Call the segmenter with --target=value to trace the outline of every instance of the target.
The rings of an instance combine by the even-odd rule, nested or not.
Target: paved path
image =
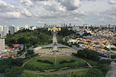
[[[92,68],[93,68],[88,62],[81,58],[79,59],[81,59],[85,62],[86,62],[89,67]]]
[[[50,44],[42,47],[53,47],[54,45],[55,42],[57,45],[57,47],[68,47],[68,46],[57,43],[57,40],[56,33],[53,33],[53,42]]]
[[[55,72],[49,73],[41,73],[33,71],[28,70],[24,70],[24,72],[32,73],[36,74],[49,75],[57,75],[55,74],[59,75],[68,73],[77,71],[86,70],[90,70],[88,69],[72,69],[72,70],[60,71],[56,73],[57,72],[53,73]]]
[[[35,58],[33,58],[25,62],[22,66],[22,68],[25,64],[33,59]]]

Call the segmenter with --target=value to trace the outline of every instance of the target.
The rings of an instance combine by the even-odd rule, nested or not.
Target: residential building
[[[14,34],[15,32],[15,26],[8,26],[8,33],[10,31],[11,34]]]
[[[25,24],[25,29],[29,29],[27,24],[26,26]]]
[[[5,48],[5,39],[0,39],[0,50],[6,49]]]
[[[9,30],[8,26],[4,26],[3,29],[3,36],[7,36],[5,35],[7,34]]]
[[[71,28],[73,29],[71,30],[75,31],[79,31],[79,27],[77,26]]]
[[[18,27],[17,25],[16,31],[19,31],[20,29],[19,25]]]
[[[71,23],[69,23],[69,27],[71,27]]]

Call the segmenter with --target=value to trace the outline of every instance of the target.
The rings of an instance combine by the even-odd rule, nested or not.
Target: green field
[[[58,73],[53,72],[57,75],[50,75],[40,74],[35,72],[29,73],[31,72],[24,72],[20,75],[22,75],[22,77],[27,77],[27,75],[30,77],[65,77],[72,76],[72,74],[75,74],[77,76],[85,75],[88,71],[89,70],[79,70],[81,71],[76,71],[72,73],[72,72],[59,75],[56,74]]]
[[[98,61],[95,61],[83,58],[83,59],[89,63],[89,64],[93,66],[97,66],[98,65]]]
[[[46,58],[38,57],[34,57],[34,58],[27,63],[26,63],[24,67],[27,69],[40,69],[44,70],[51,69],[57,69],[65,67],[74,67],[72,66],[76,67],[74,66],[81,67],[82,67],[86,65],[86,63],[82,60],[79,58],[75,57],[71,57],[57,58],[56,61],[56,66],[55,63],[55,59],[53,58]],[[68,61],[72,60],[74,60],[76,61],[72,63],[68,63],[60,64],[58,63],[64,60]],[[54,63],[54,64],[45,63],[39,62],[37,62],[38,59],[44,61],[42,60],[47,60]]]
[[[38,55],[31,57],[23,60],[24,63],[31,59],[32,59],[38,56]]]

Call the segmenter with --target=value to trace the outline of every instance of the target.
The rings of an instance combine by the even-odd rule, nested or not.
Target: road
[[[116,63],[114,62],[112,62],[111,65],[112,69],[109,71],[108,72],[106,75],[106,77],[116,77]]]
[[[55,31],[53,34],[53,42],[50,44],[42,47],[53,47],[55,42],[57,45],[57,47],[68,47],[68,46],[57,43],[57,39]]]

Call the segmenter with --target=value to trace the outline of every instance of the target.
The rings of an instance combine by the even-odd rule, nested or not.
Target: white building
[[[0,39],[0,50],[6,49],[5,48],[5,39]]]
[[[2,37],[3,33],[2,35],[3,30],[3,26],[0,26],[0,37]]]
[[[8,26],[8,33],[10,31],[11,34],[14,34],[15,32],[15,27],[13,26]]]
[[[7,36],[5,35],[7,34],[9,30],[8,26],[4,26],[3,29],[3,36]]]
[[[25,24],[25,29],[29,29],[27,24],[26,26]]]
[[[71,28],[73,29],[71,30],[75,31],[79,31],[80,30],[78,26],[76,26]]]
[[[35,26],[30,26],[30,30],[34,30],[38,28]]]
[[[19,25],[18,27],[17,25],[16,31],[19,31],[20,29]]]
[[[0,26],[0,34],[3,30],[3,26]]]

